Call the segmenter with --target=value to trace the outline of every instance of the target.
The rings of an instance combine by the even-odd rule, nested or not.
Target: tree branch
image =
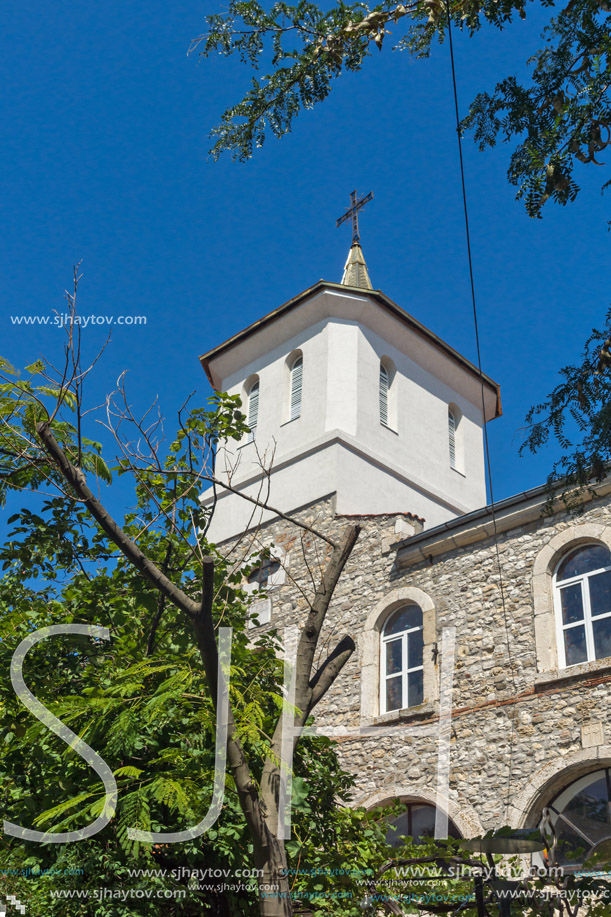
[[[212,484],[220,487],[239,496],[243,499],[259,507],[266,509],[281,518],[296,526],[316,535],[330,545],[335,548],[336,544],[328,536],[308,525],[282,512],[276,508],[272,507],[266,502],[261,501],[246,494],[242,491],[219,479],[210,475],[203,475],[203,480],[209,480]]]
[[[349,637],[344,639],[322,665],[311,682],[311,669],[320,634],[335,588],[360,532],[360,526],[350,526],[345,531],[339,544],[335,547],[323,573],[322,579],[314,597],[307,620],[302,629],[298,644],[295,673],[295,707],[299,711],[291,724],[293,745],[297,744],[309,712],[332,684],[354,650],[354,644]],[[278,812],[277,797],[279,782],[279,763],[282,755],[283,718],[280,717],[274,730],[270,752],[264,766],[261,778],[261,798],[268,814],[267,818],[273,830],[277,830]]]
[[[65,479],[73,489],[103,530],[129,561],[141,573],[174,604],[190,618],[199,613],[199,605],[174,584],[120,527],[102,504],[94,495],[88,487],[83,472],[72,465],[52,434],[49,422],[38,423],[36,429],[46,451]]]
[[[166,597],[164,593],[158,592],[158,599],[157,608],[151,624],[151,628],[149,633],[145,655],[149,658],[152,654],[154,649],[156,634],[163,614],[165,609],[166,601]],[[162,566],[162,572],[167,576],[170,558],[172,553],[172,544],[170,540],[167,545],[166,554]]]
[[[199,604],[191,599],[164,574],[140,549],[118,525],[100,502],[88,488],[83,473],[71,464],[51,432],[49,422],[37,424],[37,431],[47,452],[64,477],[108,536],[118,547],[130,563],[185,614],[191,621],[214,703],[216,708],[218,660],[212,613],[214,590],[214,560],[209,557],[203,559],[202,596]],[[241,744],[235,734],[235,725],[232,712],[229,706],[227,751],[231,770],[242,809],[253,840],[257,865],[265,860],[265,851],[274,840],[267,825]]]
[[[346,635],[322,664],[311,680],[310,685],[312,690],[309,707],[306,711],[306,717],[329,690],[356,648],[354,641],[350,636]]]
[[[340,542],[334,549],[312,603],[309,614],[300,636],[297,651],[295,697],[296,706],[303,712],[311,708],[312,688],[310,684],[313,661],[321,631],[334,590],[361,530],[360,526],[350,526],[345,532]],[[302,726],[305,718],[302,712]]]
[[[257,865],[265,858],[265,851],[274,841],[266,821],[254,782],[239,739],[235,735],[235,724],[230,704],[228,714],[228,727],[227,754],[239,801],[254,842],[254,852]],[[202,595],[197,614],[192,617],[193,629],[204,667],[215,709],[218,717],[217,697],[218,657],[212,612],[214,591],[214,559],[208,556],[202,559]]]

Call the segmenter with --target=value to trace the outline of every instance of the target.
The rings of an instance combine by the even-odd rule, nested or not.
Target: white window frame
[[[301,414],[302,399],[303,391],[303,356],[299,353],[292,362],[290,373],[290,392],[289,415],[289,422],[299,418]]]
[[[417,632],[423,632],[423,623],[417,626],[398,633],[385,636],[384,631],[387,622],[403,605],[391,612],[380,633],[380,714],[394,712],[398,709],[388,710],[386,706],[386,683],[388,679],[402,676],[402,705],[399,709],[408,709],[408,675],[414,672],[423,671],[423,699],[424,697],[424,633],[422,638],[423,646],[423,661],[421,665],[408,668],[408,636]],[[398,640],[402,640],[402,668],[400,672],[395,672],[389,675],[387,673],[387,648],[390,643]]]
[[[589,545],[583,544],[564,554],[556,566],[553,579],[554,607],[555,612],[556,634],[559,668],[565,669],[577,665],[595,661],[596,657],[592,622],[611,617],[611,611],[600,615],[592,616],[591,609],[589,587],[585,588],[590,578],[604,572],[611,571],[611,559],[608,565],[580,575],[562,580],[558,583],[557,577],[558,569],[572,554],[585,547],[606,547],[605,545],[593,543]],[[565,625],[562,618],[561,590],[577,583],[581,584],[582,603],[584,612],[583,620]],[[565,631],[581,626],[585,627],[587,659],[579,663],[567,664],[564,636]]]

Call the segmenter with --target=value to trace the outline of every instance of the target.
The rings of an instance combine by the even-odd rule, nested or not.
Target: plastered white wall
[[[426,481],[435,490],[472,509],[484,505],[486,498],[481,406],[474,405],[452,388],[372,331],[365,328],[359,334],[358,373],[358,418],[357,437],[362,444],[385,454],[393,464],[401,467],[405,473]],[[378,381],[380,360],[385,356],[390,357],[397,369],[391,386],[396,390],[392,393],[396,406],[396,421],[394,430],[385,429],[379,422]],[[457,432],[458,469],[450,468],[448,432],[448,406],[455,404],[461,413]]]
[[[313,302],[314,323],[295,332],[294,318],[287,322],[285,340],[275,326],[268,352],[258,343],[251,360],[222,380],[221,388],[245,396],[244,382],[256,374],[259,379],[259,412],[255,443],[232,443],[218,453],[217,476],[232,468],[232,484],[257,497],[259,490],[261,461],[272,466],[270,504],[287,513],[335,491],[339,513],[356,514],[410,512],[425,518],[427,528],[482,506],[486,501],[481,406],[465,397],[465,390],[476,392],[465,370],[443,353],[435,354],[425,341],[419,350],[417,338],[400,320],[380,311],[379,334],[375,327],[376,312],[368,302],[366,322],[346,315],[347,305],[338,294],[324,300],[337,308],[337,314],[320,315],[320,297]],[[219,541],[233,536],[252,520],[252,507],[236,496],[225,495],[220,502],[210,536]],[[378,387],[380,358],[389,357],[396,369],[392,383],[395,430],[380,424]],[[300,417],[288,422],[289,378],[287,359],[297,349],[303,355],[303,391]],[[457,406],[460,416],[457,434],[457,470],[450,467],[448,436],[448,405]]]

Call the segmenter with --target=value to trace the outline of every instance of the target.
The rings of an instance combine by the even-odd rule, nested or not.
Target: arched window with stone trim
[[[423,701],[423,611],[416,603],[410,603],[397,608],[387,619],[381,631],[380,713],[384,713],[421,705]]]
[[[432,714],[439,695],[437,628],[435,606],[431,596],[415,586],[401,586],[387,592],[371,609],[364,623],[361,638],[361,674],[360,685],[362,725],[374,725],[380,716],[385,722],[400,714],[402,720],[411,714],[420,715],[425,709]],[[410,702],[409,710],[401,705]],[[411,626],[403,628],[403,623]],[[409,687],[411,682],[411,701]],[[418,696],[422,699],[416,704]]]
[[[554,593],[559,667],[563,668],[604,658],[611,657],[611,552],[605,544],[581,544],[564,556],[558,564],[554,577]]]

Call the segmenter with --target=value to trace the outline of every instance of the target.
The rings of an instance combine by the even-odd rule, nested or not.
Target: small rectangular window
[[[589,582],[590,588],[590,600],[592,616],[599,616],[611,612],[611,572],[607,571],[591,577]]]
[[[402,672],[403,667],[402,660],[402,654],[403,642],[401,636],[395,640],[388,643],[387,646],[387,655],[386,674],[390,675]]]
[[[385,707],[386,711],[400,710],[403,706],[403,676],[398,676],[387,680],[386,683]]]
[[[578,664],[587,661],[588,657],[586,641],[585,627],[582,625],[569,628],[564,631],[566,659],[567,666]]]
[[[611,656],[611,617],[607,617],[602,619],[593,621],[593,635],[594,639],[595,655],[597,659],[607,658]]]
[[[421,669],[417,671],[409,672],[408,677],[408,707],[418,706],[422,704],[423,700],[423,670]]]
[[[581,583],[577,583],[561,589],[560,593],[562,612],[563,624],[567,625],[583,620],[584,614]]]

